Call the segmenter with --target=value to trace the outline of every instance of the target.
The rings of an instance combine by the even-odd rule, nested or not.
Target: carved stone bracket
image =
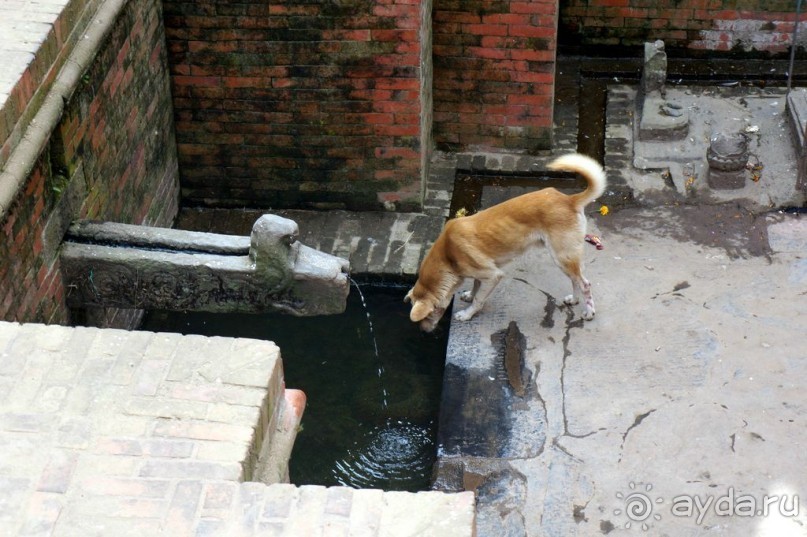
[[[299,316],[340,313],[344,311],[349,290],[348,261],[305,246],[298,241],[298,226],[294,221],[274,215],[263,215],[254,225],[250,237],[234,236],[104,222],[78,221],[70,225],[60,256],[69,307],[103,307],[224,312],[253,312],[278,311]]]

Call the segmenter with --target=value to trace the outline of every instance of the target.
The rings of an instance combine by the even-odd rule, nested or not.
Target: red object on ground
[[[588,242],[593,245],[599,250],[605,249],[604,248],[604,246],[600,240],[596,235],[588,234],[586,234],[585,237],[586,242]]]

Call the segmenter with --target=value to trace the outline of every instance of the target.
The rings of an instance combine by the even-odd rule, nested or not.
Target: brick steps
[[[474,494],[452,495],[437,492],[407,493],[248,482],[259,459],[262,476],[271,472],[273,482],[287,477],[287,462],[306,397],[299,391],[285,389],[279,348],[271,342],[243,339],[0,322],[0,535],[46,534],[69,537],[93,535],[363,535],[473,535]]]

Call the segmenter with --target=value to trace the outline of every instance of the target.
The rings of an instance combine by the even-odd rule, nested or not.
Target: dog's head
[[[440,304],[431,294],[423,292],[417,284],[410,290],[404,298],[404,302],[413,304],[410,313],[410,320],[419,324],[421,329],[426,332],[432,332],[442,317],[445,312],[447,305]]]

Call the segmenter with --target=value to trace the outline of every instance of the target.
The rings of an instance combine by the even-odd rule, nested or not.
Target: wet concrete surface
[[[733,259],[752,256],[769,256],[772,252],[768,239],[768,218],[784,218],[784,213],[774,210],[758,213],[742,201],[717,205],[699,205],[669,204],[659,206],[665,209],[655,217],[648,218],[647,211],[642,208],[626,208],[619,211],[618,216],[598,218],[598,221],[604,232],[615,231],[625,228],[656,230],[678,241],[722,249],[726,255]]]
[[[577,86],[560,78],[555,118],[560,131],[573,127],[579,135],[573,144],[591,155],[601,151],[610,181],[620,189],[600,200],[610,206],[610,215],[600,216],[596,202],[589,207],[589,231],[601,237],[605,249],[586,248],[587,276],[592,282],[598,316],[584,323],[579,308],[561,305],[571,286],[544,250],[533,251],[514,263],[482,311],[468,323],[451,322],[447,360],[452,372],[444,385],[447,417],[441,419],[441,448],[435,488],[447,490],[474,490],[477,496],[477,532],[479,536],[659,535],[664,536],[724,535],[807,536],[807,510],[791,508],[807,493],[807,479],[804,474],[807,406],[799,381],[807,372],[807,357],[802,340],[807,321],[807,219],[797,211],[785,212],[778,206],[801,206],[805,200],[795,190],[772,201],[755,195],[775,185],[754,183],[742,192],[712,194],[705,189],[682,193],[656,169],[652,188],[643,188],[636,179],[646,173],[633,167],[633,97],[618,76],[605,83],[608,99],[604,137],[586,136],[591,125]],[[514,395],[500,338],[514,322],[524,338],[524,397]],[[532,189],[532,185],[508,183],[506,179],[475,186],[469,202],[487,206]],[[707,66],[680,77],[716,76],[723,82],[749,78],[741,73]],[[792,164],[785,141],[782,148],[760,150],[769,163],[778,157],[784,167]],[[723,91],[722,107],[736,107],[743,93]],[[781,62],[762,65],[776,79],[782,78]],[[588,61],[558,66],[584,75]],[[786,138],[783,123],[759,135]],[[759,92],[760,80],[730,86]],[[569,136],[562,135],[558,154],[569,149]],[[648,148],[663,156],[669,145]]]
[[[506,374],[490,374],[502,356],[489,339],[515,321],[525,336],[529,403],[513,400],[507,426],[490,424],[491,415],[476,413],[476,426],[511,438],[496,438],[497,445],[522,445],[522,450],[486,450],[477,445],[443,454],[443,462],[461,475],[471,474],[478,496],[478,535],[629,535],[635,532],[657,535],[805,535],[807,514],[721,515],[710,508],[701,517],[672,510],[687,498],[716,501],[731,494],[760,501],[775,496],[792,499],[807,492],[807,480],[804,475],[807,407],[800,380],[807,372],[807,358],[802,340],[807,320],[807,262],[807,221],[800,215],[777,213],[757,220],[773,229],[767,252],[759,252],[759,237],[749,237],[737,223],[709,245],[691,241],[692,213],[678,216],[676,207],[656,207],[617,212],[590,221],[590,230],[603,238],[605,250],[587,249],[587,276],[592,282],[598,314],[592,322],[583,322],[578,307],[557,306],[571,286],[544,251],[536,251],[515,262],[481,313],[468,323],[452,323],[449,345],[481,384],[491,400],[510,389]],[[628,497],[651,500],[650,515],[628,514]]]

